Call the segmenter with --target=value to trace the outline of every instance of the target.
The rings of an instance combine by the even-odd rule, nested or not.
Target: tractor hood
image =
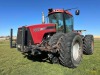
[[[55,24],[51,23],[47,24],[39,24],[27,26],[25,27],[30,28],[30,27],[34,28],[34,31],[40,30],[51,29],[55,28]]]
[[[37,24],[26,26],[25,27],[27,28],[32,27],[37,28],[48,27],[52,27],[56,26],[56,24],[50,23],[46,24]],[[24,27],[22,26],[20,27],[18,28],[20,28]]]
[[[47,34],[51,33],[55,33],[56,31],[56,25],[51,23],[49,24],[40,24],[28,26],[27,27],[30,31],[33,39],[34,41],[34,43],[41,43],[41,41],[42,41],[44,36]]]
[[[27,26],[25,27],[28,28],[33,32],[44,32],[44,31],[48,32],[49,31],[50,32],[55,30],[56,29],[56,25],[52,23],[48,23],[50,24],[40,24]]]
[[[33,39],[34,44],[38,44],[41,43],[42,39],[43,41],[44,36],[48,34],[52,34],[56,32],[56,24],[48,23],[50,24],[40,24],[27,26],[24,26],[25,30],[25,34],[26,40],[28,37],[29,39],[31,35],[32,41]],[[21,36],[22,32],[21,32],[23,28],[24,27],[20,27],[18,30],[18,32]],[[28,39],[28,41],[29,41],[29,40]]]

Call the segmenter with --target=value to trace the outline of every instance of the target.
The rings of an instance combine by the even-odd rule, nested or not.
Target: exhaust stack
[[[46,23],[45,22],[45,19],[44,12],[42,12],[42,24]]]

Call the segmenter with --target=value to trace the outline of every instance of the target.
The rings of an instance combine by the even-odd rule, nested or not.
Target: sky
[[[41,24],[41,16],[43,11],[46,17],[48,14],[48,10],[49,8],[58,9],[64,9],[75,8],[77,7],[80,11],[80,15],[78,16],[75,15],[75,10],[73,10],[69,11],[73,14],[74,18],[74,29],[77,30],[88,30],[82,34],[87,34],[100,35],[100,0],[0,0],[0,36],[6,36],[10,35],[10,29],[13,28],[14,37],[15,36],[17,35],[17,31],[18,27],[26,25]]]

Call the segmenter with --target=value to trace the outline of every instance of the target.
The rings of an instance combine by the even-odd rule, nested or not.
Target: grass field
[[[95,45],[94,43],[95,48],[94,53],[93,55],[83,55],[83,59],[79,66],[78,67],[74,69],[70,69],[66,67],[64,67],[58,64],[51,64],[47,62],[32,61],[26,58],[24,58],[24,57],[20,52],[13,48],[14,49],[10,49],[9,46],[9,41],[0,41],[0,75],[100,75],[100,40],[95,40]]]

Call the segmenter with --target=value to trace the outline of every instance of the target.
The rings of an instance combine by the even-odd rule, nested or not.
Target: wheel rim
[[[77,60],[79,56],[80,47],[79,43],[75,43],[73,46],[73,56],[74,60]]]

